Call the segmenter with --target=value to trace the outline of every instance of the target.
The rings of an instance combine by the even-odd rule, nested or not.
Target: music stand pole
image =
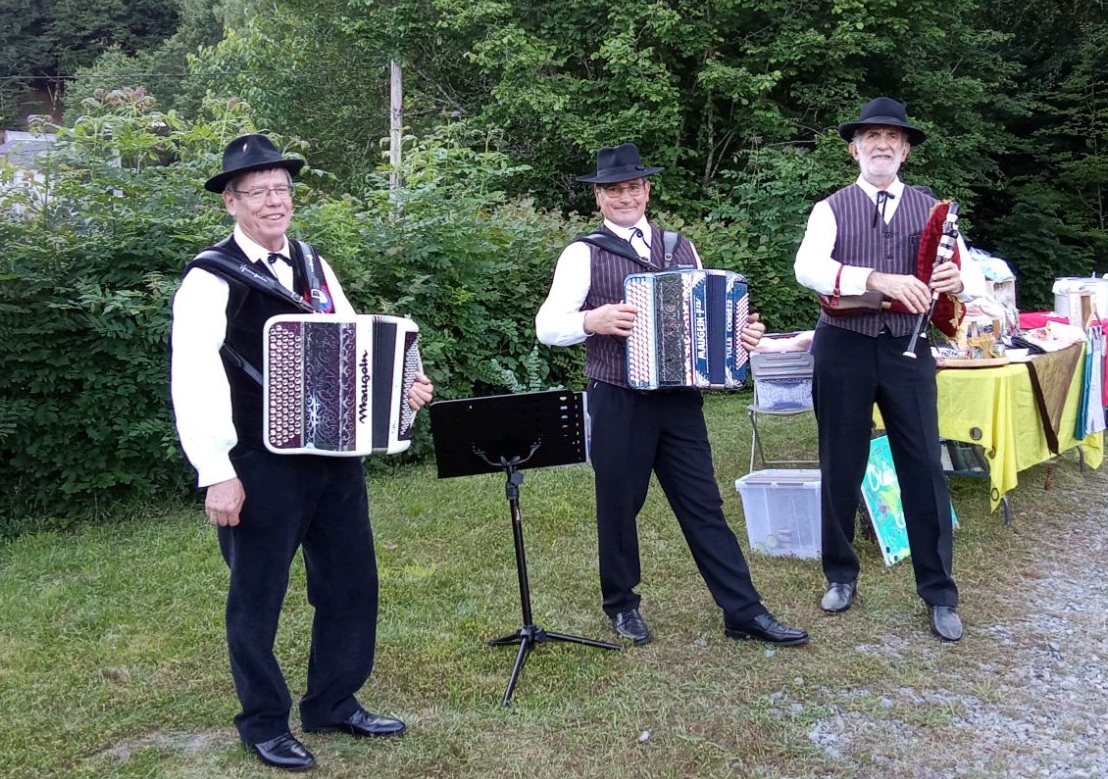
[[[523,625],[517,630],[489,641],[488,645],[520,644],[501,706],[509,705],[527,657],[536,644],[552,641],[568,642],[606,649],[621,650],[622,645],[546,630],[534,623],[532,612],[519,500],[524,468],[559,466],[587,462],[587,399],[584,393],[560,389],[517,394],[438,401],[429,405],[439,478],[445,478],[502,471],[506,476],[505,493],[510,506]]]
[[[558,641],[614,650],[622,649],[621,645],[553,631],[548,631],[534,623],[533,619],[519,499],[520,488],[525,475],[517,468],[528,461],[539,445],[535,443],[527,457],[500,458],[498,463],[506,473],[505,493],[510,507],[522,616],[522,626],[514,632],[487,641],[491,647],[519,643],[519,650],[501,704],[502,708],[509,705],[524,664],[534,645],[550,641]],[[490,464],[494,462],[485,458],[484,452],[476,451],[477,455]]]

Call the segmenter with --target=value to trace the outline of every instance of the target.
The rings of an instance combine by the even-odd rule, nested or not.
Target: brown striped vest
[[[608,304],[621,302],[624,298],[624,278],[631,273],[656,272],[664,269],[664,255],[662,231],[651,224],[650,246],[651,252],[649,264],[631,260],[590,245],[591,259],[590,290],[581,310],[590,310]],[[591,335],[586,342],[585,375],[589,378],[620,386],[626,387],[626,339],[614,335]],[[697,268],[696,256],[692,243],[682,237],[678,240],[674,252],[672,267]],[[602,227],[604,232],[612,232]]]
[[[911,186],[905,186],[895,213],[889,224],[885,224],[878,214],[875,222],[876,206],[862,188],[855,184],[833,193],[827,200],[837,223],[837,236],[831,257],[848,265],[872,268],[879,272],[895,274],[916,274],[917,255],[922,233],[935,199]],[[833,318],[821,313],[820,322],[874,337],[887,327],[893,336],[905,336],[911,332],[916,319],[914,315],[889,311],[869,311],[856,315]]]

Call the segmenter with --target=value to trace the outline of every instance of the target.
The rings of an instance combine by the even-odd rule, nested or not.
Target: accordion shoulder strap
[[[641,258],[628,242],[608,233],[600,231],[595,231],[577,239],[577,240],[633,261],[649,269],[656,270],[656,266],[651,265],[648,261]]]
[[[260,386],[264,387],[263,377],[256,367],[248,361],[236,350],[225,342],[221,347],[220,352],[228,362],[242,370],[250,378]]]
[[[674,253],[677,243],[680,238],[680,234],[674,231],[662,231],[663,241],[664,260],[663,267],[667,269],[673,266],[674,258]]]
[[[253,288],[291,302],[302,310],[311,311],[311,306],[298,296],[288,290],[274,277],[257,271],[249,263],[218,247],[212,247],[201,252],[190,262],[186,270],[199,267],[227,278],[235,279]],[[244,371],[247,375],[261,386],[263,382],[262,373],[225,341],[221,347],[220,352],[229,363]]]
[[[302,311],[313,312],[312,306],[299,296],[285,288],[276,278],[268,274],[257,271],[250,262],[240,258],[218,247],[211,247],[200,252],[186,267],[186,272],[193,267],[199,267],[221,276],[241,282],[253,288],[290,302]]]
[[[312,309],[318,313],[331,313],[330,294],[320,294],[325,288],[324,276],[322,264],[318,253],[313,245],[304,241],[293,239],[289,241],[291,255],[298,261],[296,267],[301,268],[304,275],[304,282],[311,300]]]

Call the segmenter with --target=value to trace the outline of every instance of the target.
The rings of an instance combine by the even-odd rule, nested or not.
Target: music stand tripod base
[[[510,509],[523,624],[516,631],[490,640],[489,646],[519,644],[519,650],[500,705],[509,706],[527,657],[535,645],[548,642],[565,642],[618,651],[622,645],[544,629],[534,624],[518,494],[524,477],[519,468],[572,464],[587,461],[584,394],[556,390],[541,392],[437,402],[430,409],[439,478],[502,471],[506,475],[505,492]]]

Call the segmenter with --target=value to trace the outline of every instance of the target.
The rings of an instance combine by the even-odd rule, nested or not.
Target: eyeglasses
[[[270,193],[274,194],[280,199],[291,197],[295,190],[293,185],[289,184],[265,188],[254,188],[247,190],[231,190],[245,199],[252,202],[260,202],[266,199]]]
[[[641,195],[646,189],[647,184],[639,182],[623,185],[616,184],[606,185],[599,185],[600,190],[610,197],[619,197],[626,193],[634,197]]]

